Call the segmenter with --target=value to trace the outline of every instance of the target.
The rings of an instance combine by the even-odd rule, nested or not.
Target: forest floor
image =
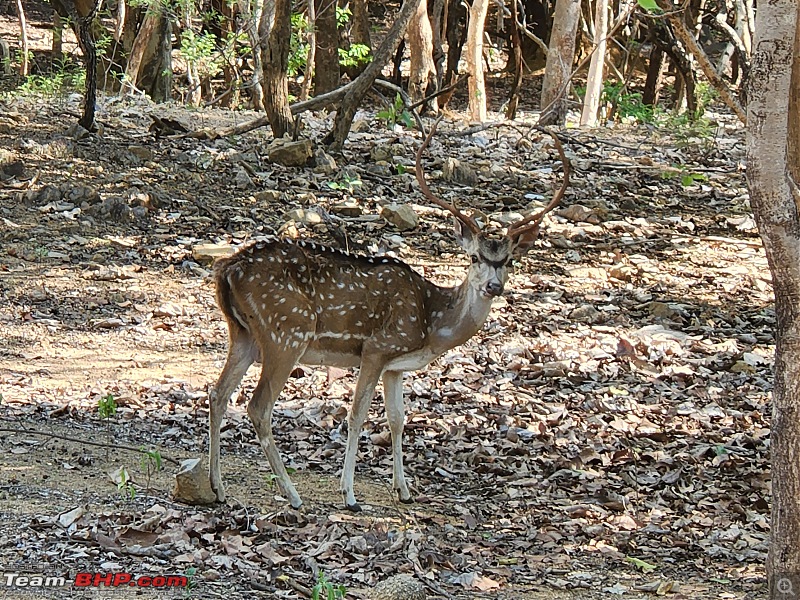
[[[226,328],[215,303],[209,265],[192,254],[201,243],[237,244],[276,231],[337,245],[343,234],[358,253],[392,253],[441,284],[458,282],[468,263],[455,244],[447,216],[425,205],[411,172],[418,134],[390,129],[364,112],[335,169],[282,167],[267,160],[268,130],[215,141],[154,138],[149,115],[179,119],[192,129],[241,122],[249,114],[157,106],[138,100],[100,99],[101,135],[76,139],[67,132],[81,101],[75,95],[60,100],[8,99],[0,120],[0,571],[75,577],[76,572],[129,572],[137,575],[189,575],[190,590],[117,590],[113,597],[296,598],[322,574],[359,599],[379,580],[403,571],[429,582],[432,597],[532,599],[670,597],[700,599],[766,598],[764,565],[769,533],[769,419],[774,317],[768,268],[749,212],[743,169],[744,133],[723,117],[707,130],[624,126],[601,130],[564,129],[561,134],[575,171],[561,208],[547,220],[539,244],[520,262],[479,335],[406,380],[406,462],[419,502],[400,506],[390,492],[391,465],[383,403],[374,401],[360,449],[355,492],[366,508],[360,515],[344,512],[338,486],[353,373],[311,368],[296,369],[276,409],[275,434],[305,505],[293,511],[278,494],[244,407],[258,372],[253,367],[231,405],[223,432],[222,465],[230,502],[224,506],[192,507],[171,500],[175,462],[207,453],[207,390],[217,377],[226,354]],[[548,137],[528,129],[525,119],[462,136],[463,124],[451,113],[424,159],[434,191],[495,218],[545,203],[560,184],[561,165]],[[392,201],[414,203],[420,227],[402,233],[379,217],[380,206]],[[106,590],[8,588],[3,597],[108,597]],[[444,158],[454,157],[475,169],[473,186],[441,179]],[[306,115],[304,135],[319,140],[332,118]],[[288,223],[286,213],[301,207],[325,216],[319,224]],[[97,408],[111,396],[119,408],[104,420]],[[164,469],[152,473],[152,460],[138,448],[161,453]],[[131,485],[118,487],[120,466],[132,477]]]

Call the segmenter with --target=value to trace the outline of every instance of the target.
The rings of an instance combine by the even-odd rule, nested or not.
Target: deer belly
[[[389,371],[414,371],[424,368],[439,356],[439,354],[434,353],[428,349],[420,349],[406,354],[395,357],[388,362],[384,370]]]
[[[310,343],[300,360],[301,363],[311,365],[333,366],[343,368],[358,367],[361,362],[362,340],[351,337],[338,336],[319,334],[316,338]]]

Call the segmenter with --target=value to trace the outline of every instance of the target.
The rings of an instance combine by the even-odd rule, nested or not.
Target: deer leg
[[[359,512],[361,509],[355,498],[353,485],[354,479],[354,472],[358,447],[358,441],[374,394],[374,390],[382,371],[383,364],[362,359],[362,363],[353,401],[348,420],[348,435],[345,459],[341,479],[341,486],[345,507],[354,512]]]
[[[211,486],[219,502],[224,502],[225,494],[220,471],[220,434],[221,424],[226,412],[230,397],[239,385],[247,370],[257,357],[257,350],[249,334],[242,330],[231,334],[228,356],[218,382],[209,393],[209,477]]]
[[[305,350],[305,344],[300,348],[289,351],[287,347],[275,348],[271,353],[262,348],[263,365],[260,380],[247,407],[247,411],[256,431],[259,440],[282,492],[288,499],[293,508],[300,508],[302,501],[288,474],[274,440],[272,429],[272,414],[274,405],[292,370]]]
[[[409,491],[404,474],[402,443],[404,424],[405,419],[402,384],[403,373],[399,371],[387,371],[383,375],[385,405],[388,424],[391,431],[393,467],[393,487],[398,493],[400,501],[404,503],[412,503],[413,499]]]

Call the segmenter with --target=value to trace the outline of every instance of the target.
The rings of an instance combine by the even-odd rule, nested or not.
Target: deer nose
[[[502,294],[503,290],[503,284],[496,282],[489,282],[486,286],[486,293],[491,296],[498,296]]]

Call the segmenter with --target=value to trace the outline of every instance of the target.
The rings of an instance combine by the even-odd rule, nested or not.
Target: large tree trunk
[[[428,17],[428,5],[427,0],[421,0],[408,26],[408,36],[410,52],[410,73],[408,85],[408,91],[412,101],[416,102],[425,97],[427,93],[435,91],[435,85],[436,72],[433,60],[433,34],[430,21]],[[434,99],[431,109],[437,111],[436,103]]]
[[[483,123],[487,117],[487,109],[485,83],[483,69],[483,38],[485,23],[489,2],[488,0],[472,0],[469,12],[467,40],[467,71],[469,75],[468,85],[469,99],[468,97],[470,120]]]
[[[784,600],[800,590],[800,446],[800,214],[793,193],[797,188],[787,175],[787,140],[789,132],[788,120],[790,88],[796,95],[799,81],[792,82],[792,64],[798,60],[794,53],[798,8],[796,0],[772,0],[758,5],[753,59],[749,82],[747,117],[747,174],[751,203],[760,231],[771,272],[775,296],[776,328],[776,346],[771,437],[772,473],[772,506],[770,547],[767,562],[767,572],[771,600]],[[796,168],[797,155],[790,158]]]
[[[591,58],[587,81],[586,92],[580,125],[594,127],[597,122],[597,117],[603,86],[603,70],[606,54],[606,39],[608,27],[608,0],[596,0],[596,9],[594,23],[594,51]]]
[[[542,125],[563,125],[566,119],[567,105],[567,92],[575,53],[576,37],[580,13],[581,0],[557,0],[553,21],[553,26],[549,46],[540,102],[542,113],[538,122]]]
[[[146,93],[155,101],[166,100],[170,94],[172,75],[170,52],[171,48],[171,24],[164,11],[154,9],[147,11],[134,41],[126,67],[123,88],[123,94],[138,91]],[[190,93],[200,91],[197,83],[191,78],[189,83],[195,83]]]
[[[330,145],[332,151],[340,151],[348,135],[357,109],[364,97],[383,68],[389,61],[396,51],[420,0],[405,0],[382,44],[376,51],[371,62],[349,88],[337,112],[332,132],[325,139]]]
[[[338,53],[339,43],[336,14],[337,0],[315,0],[316,8],[315,22],[316,26],[315,73],[315,94],[319,95],[330,91],[338,87],[341,79]]]
[[[275,0],[274,24],[270,32],[263,57],[264,73],[263,81],[265,109],[269,118],[274,138],[282,137],[292,129],[293,120],[288,101],[288,80],[287,75],[291,28],[291,14],[292,4],[291,0]]]

